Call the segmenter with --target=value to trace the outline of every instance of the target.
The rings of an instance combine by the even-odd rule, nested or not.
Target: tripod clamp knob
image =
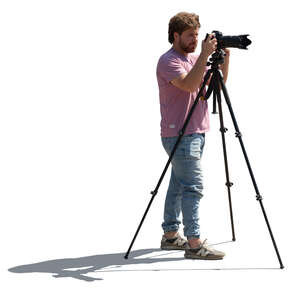
[[[228,129],[224,127],[225,128],[220,128],[220,132],[225,133],[229,130]]]
[[[259,201],[263,200],[263,197],[260,195],[256,195],[256,200]]]
[[[156,191],[151,191],[150,194],[155,195],[159,192]]]
[[[228,182],[224,184],[228,187],[234,186],[233,185],[233,183],[232,182]]]

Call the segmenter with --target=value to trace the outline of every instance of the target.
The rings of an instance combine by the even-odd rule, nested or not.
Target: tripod
[[[147,214],[160,186],[170,164],[174,154],[179,144],[192,115],[200,99],[203,100],[207,100],[213,91],[213,113],[216,113],[216,101],[218,105],[220,124],[220,131],[222,134],[222,142],[224,158],[226,179],[226,184],[228,193],[230,214],[232,233],[232,240],[236,241],[234,227],[232,207],[231,194],[230,187],[234,184],[230,182],[227,157],[225,134],[227,130],[224,126],[221,98],[221,93],[220,88],[221,88],[231,116],[235,130],[235,135],[239,140],[241,147],[251,178],[256,194],[256,200],[259,201],[266,224],[280,265],[281,270],[284,268],[272,231],[264,208],[261,195],[258,189],[252,169],[246,152],[242,138],[242,135],[240,131],[236,120],[222,75],[219,69],[219,64],[224,63],[224,58],[225,52],[221,49],[217,49],[215,53],[213,53],[207,64],[212,66],[207,72],[204,78],[204,80],[199,92],[189,112],[181,130],[180,130],[179,135],[163,171],[155,188],[154,191],[151,192],[152,196],[136,232],[127,252],[124,258],[127,259],[136,238],[139,232]],[[211,80],[207,92],[204,97],[202,96],[206,84],[211,76]]]

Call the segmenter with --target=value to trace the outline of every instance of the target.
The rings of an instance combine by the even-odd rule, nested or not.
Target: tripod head
[[[219,68],[218,64],[219,65],[224,63],[224,56],[227,54],[221,49],[217,49],[211,56],[208,62],[207,61],[207,66],[211,66],[213,70],[214,69],[218,69]]]

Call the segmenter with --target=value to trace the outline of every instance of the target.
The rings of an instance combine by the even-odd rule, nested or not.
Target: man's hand
[[[217,46],[217,40],[214,33],[210,34],[209,35],[206,40],[207,41],[203,40],[202,43],[202,47],[201,54],[203,54],[203,56],[207,58],[216,50]]]

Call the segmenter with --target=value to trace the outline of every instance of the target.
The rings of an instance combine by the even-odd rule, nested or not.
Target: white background
[[[1,1],[0,10],[0,152],[1,230],[0,279],[2,287],[116,287],[121,284],[148,287],[155,285],[205,285],[211,287],[247,287],[260,286],[281,287],[289,282],[293,288],[298,281],[293,279],[297,271],[299,214],[299,84],[298,70],[299,64],[298,9],[295,1],[126,1],[11,1]],[[226,253],[224,260],[216,262],[183,260],[183,252],[164,253],[158,250],[162,233],[161,226],[164,200],[169,178],[168,172],[152,205],[132,250],[155,249],[150,253],[141,255],[140,265],[131,260],[120,260],[127,250],[167,160],[167,156],[160,143],[160,117],[158,91],[155,72],[158,59],[170,46],[167,40],[168,21],[179,11],[195,12],[201,17],[200,39],[213,30],[220,30],[225,35],[249,34],[253,42],[247,50],[231,49],[230,71],[227,86],[233,107],[281,256],[286,269],[281,270],[258,202],[249,175],[229,114],[224,105],[228,154],[232,186],[232,194],[237,242],[230,242],[231,236],[224,168],[218,117],[211,114],[211,130],[207,135],[203,162],[205,181],[205,189],[200,211],[202,236],[215,245]],[[62,278],[53,278],[52,262],[55,270],[66,258],[74,258],[70,266],[64,268],[73,271],[95,266],[94,272],[74,272]],[[36,273],[14,273],[7,270],[20,265]],[[41,273],[35,267],[43,267],[44,261],[52,261]],[[80,279],[71,276],[79,273],[88,278]],[[154,260],[170,258],[177,261]],[[32,270],[31,263],[38,263]],[[113,253],[122,253],[114,258]]]

